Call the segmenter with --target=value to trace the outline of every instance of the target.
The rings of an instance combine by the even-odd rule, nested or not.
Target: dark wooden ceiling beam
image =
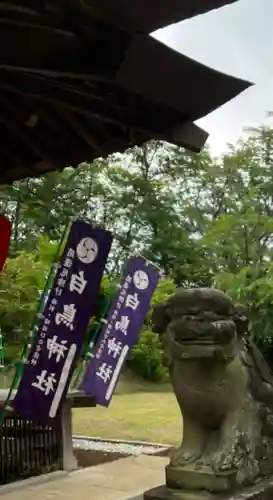
[[[162,122],[164,119],[165,129],[170,123],[173,126],[183,124],[183,119],[180,114],[172,110],[165,109],[165,115],[162,109],[149,106],[144,99],[143,105],[146,109],[137,106],[133,109],[128,108],[128,102],[123,106],[113,103],[113,97],[91,94],[80,91],[70,86],[31,75],[12,74],[12,78],[4,72],[0,72],[0,89],[26,96],[46,102],[48,101],[58,107],[64,106],[100,119],[106,122],[112,123],[121,127],[144,128],[152,133],[160,133],[162,129]]]
[[[76,89],[71,86],[41,77],[28,74],[14,73],[10,74],[7,72],[0,71],[0,88],[8,90],[10,92],[14,92],[24,96],[30,96],[39,99],[52,101],[55,104],[71,106],[75,109],[85,111],[103,118],[103,117],[111,119],[111,113],[116,117],[112,119],[117,122],[122,121],[129,115],[129,111],[125,112],[121,108],[107,100],[107,96],[102,96],[94,94],[90,94]]]
[[[0,13],[1,19],[12,22],[15,21],[23,23],[32,24],[40,26],[47,25],[48,27],[48,22],[43,16],[39,15],[39,12],[25,7],[4,2],[5,1],[0,1]]]
[[[96,139],[89,129],[88,130],[75,114],[71,114],[66,110],[62,110],[62,114],[64,118],[70,126],[73,131],[93,149],[99,156],[103,156],[105,153],[102,146]]]
[[[7,85],[0,85],[0,89],[7,90],[11,96],[13,92],[13,94],[17,94],[22,97],[27,95],[27,97],[42,103],[48,103],[54,106],[60,110],[58,111],[64,111],[68,109],[75,112],[81,112],[86,115],[91,117],[95,117],[98,119],[102,120],[106,123],[109,123],[117,126],[124,129],[124,122],[118,121],[118,120],[100,112],[97,109],[97,112],[91,111],[87,108],[82,105],[77,104],[73,104],[70,102],[62,102],[58,101],[58,99],[50,97],[42,96],[39,94],[28,92],[27,94],[17,89],[12,88]]]
[[[24,127],[20,126],[15,126],[14,123],[10,123],[10,121],[5,119],[4,122],[7,129],[14,135],[27,147],[32,151],[36,152],[39,157],[51,165],[54,169],[58,169],[60,166],[54,154],[53,156],[44,145],[40,137],[32,131],[28,130]]]
[[[113,25],[117,29],[130,34],[134,33],[134,29],[132,25],[124,20],[121,20],[121,16],[117,13],[111,11],[111,6],[108,10],[102,9],[98,2],[92,4],[85,2],[81,0],[63,0],[63,4],[66,8],[69,14],[76,13],[82,20],[83,24],[87,24],[91,25],[97,21],[101,23],[105,24],[109,26],[113,29]]]
[[[40,14],[45,10],[47,2],[47,0],[38,0],[40,1],[32,0],[1,0],[1,3],[5,3],[8,4],[8,8],[13,8],[14,10],[23,11],[28,10]]]
[[[20,74],[17,83],[21,90],[2,83],[3,77],[0,81],[0,88],[11,91],[23,96],[27,96],[38,99],[42,102],[48,102],[64,113],[69,109],[92,116],[104,121],[118,126],[124,130],[143,130],[144,134],[147,135],[147,139],[153,137],[166,140],[170,142],[175,142],[185,147],[191,147],[198,152],[203,145],[207,136],[203,130],[196,126],[187,122],[183,126],[183,120],[174,119],[174,116],[166,114],[164,121],[161,113],[161,120],[146,110],[147,118],[144,118],[143,115],[135,116],[130,108],[126,110],[121,108],[117,111],[117,107],[112,107],[112,111],[107,99],[103,100],[102,97],[92,96],[69,87],[65,87],[59,84],[49,82],[41,78],[32,77],[30,74],[28,79],[20,79]],[[101,149],[93,143],[92,146],[99,150],[99,154],[101,154]],[[190,138],[192,134],[193,145],[191,145]],[[24,82],[24,89],[21,88]],[[85,130],[85,138],[87,134]],[[89,101],[89,108],[87,105]]]
[[[32,151],[36,152],[39,157],[51,164],[53,168],[58,169],[59,167],[56,156],[51,153],[48,149],[44,143],[45,139],[42,139],[40,135],[33,129],[28,128],[28,127],[17,122],[18,121],[17,110],[15,106],[6,100],[4,102],[1,97],[0,102],[0,119],[4,124],[7,130],[28,148]]]
[[[60,109],[49,105],[45,106],[39,103],[35,102],[34,107],[35,105],[35,110],[39,117],[53,129],[56,133],[57,142],[58,141],[69,143],[74,140],[75,142],[75,134],[86,144],[93,150],[100,155],[104,154],[102,146],[95,138],[91,131],[92,127],[88,130],[80,120],[80,117],[70,112],[65,108]],[[80,147],[79,143],[78,147]]]
[[[14,73],[15,75],[22,74],[28,74],[32,76],[43,77],[54,79],[68,79],[81,82],[85,81],[91,84],[97,81],[103,82],[103,77],[96,75],[90,75],[90,73],[85,73],[79,72],[75,73],[73,70],[69,71],[60,71],[52,69],[47,69],[16,65],[16,66],[5,64],[0,60],[0,71],[7,71],[11,74]],[[108,84],[112,82],[108,82]]]
[[[170,141],[198,152],[206,140],[206,133],[191,122],[239,93],[242,89],[230,86],[226,79],[228,91],[223,92],[224,80],[213,78],[211,70],[196,72],[196,64],[188,64],[185,57],[176,54],[170,49],[164,48],[146,33],[170,23],[232,2],[232,0],[109,0],[0,0],[0,123],[0,156],[7,165],[8,173],[2,164],[0,180],[6,179],[11,180],[61,169],[68,165],[76,166],[83,161],[92,161],[97,157],[120,151],[153,138]],[[175,86],[170,85],[175,75]]]
[[[22,13],[29,16],[33,16],[37,17],[39,13],[35,10],[24,4],[24,3],[20,5],[20,3],[13,3],[2,1],[0,1],[0,9],[4,12],[9,12]]]
[[[0,146],[0,151],[1,155],[4,155],[11,163],[14,167],[20,167],[21,163],[21,159],[17,156],[15,155],[14,151],[11,151],[6,148],[8,147],[3,147],[2,143]]]
[[[39,16],[35,22],[31,22],[31,19],[24,19],[26,20],[18,19],[13,19],[2,17],[0,17],[0,25],[5,26],[3,25],[8,25],[12,29],[18,29],[19,28],[23,30],[27,30],[33,34],[34,37],[38,32],[39,37],[43,32],[45,36],[52,36],[61,35],[64,37],[75,38],[74,34],[70,31],[59,28],[54,27],[41,22],[36,22],[40,20]]]
[[[236,2],[236,0],[147,0],[92,0],[92,7],[97,8],[106,13],[111,17],[113,24],[117,18],[120,25],[125,25],[130,27],[131,32],[139,32],[147,34],[171,24],[176,23],[194,16],[200,15],[213,9],[223,7],[224,5]],[[86,3],[90,2],[87,0]]]
[[[65,146],[66,143],[74,140],[74,136],[73,133],[70,133],[69,127],[66,126],[64,120],[60,121],[57,114],[56,109],[48,105],[44,105],[36,101],[30,100],[29,99],[28,103],[30,110],[38,116],[38,119],[42,121],[55,136],[55,146],[61,143]]]
[[[54,7],[52,3],[52,9],[41,12],[25,8],[21,6],[8,4],[0,0],[0,21],[3,23],[8,23],[15,26],[19,24],[24,27],[45,29],[61,33],[70,36],[78,35],[86,30],[93,32],[97,31],[96,26],[99,23],[113,30],[113,21],[109,15],[108,17],[106,12],[85,3],[72,0],[64,0],[61,2],[54,2]],[[118,28],[118,15],[115,24]],[[121,26],[122,31],[125,27]]]
[[[56,26],[41,26],[11,22],[4,20],[1,25],[0,36],[0,59],[1,65],[35,68],[41,70],[52,70],[85,74],[104,77],[113,79],[122,60],[128,44],[125,34],[121,33],[116,34],[115,30],[93,26],[88,27],[80,26],[78,29],[68,25],[67,32],[64,25],[61,30]]]
[[[3,158],[6,167],[6,159],[7,159],[9,164],[11,164],[11,169],[18,168],[16,167],[20,166],[20,161],[18,161],[14,155],[8,150],[1,145],[0,146],[0,153]],[[3,161],[2,162],[3,164]]]
[[[96,119],[90,115],[84,114],[84,117],[87,122],[93,130],[98,130],[99,134],[104,138],[104,140],[110,141],[113,135],[112,131],[110,132],[109,128],[103,121]]]
[[[3,182],[8,184],[12,182],[22,171],[26,172],[28,176],[33,176],[37,175],[35,168],[33,164],[24,164],[24,161],[22,161],[22,158],[15,154],[14,150],[11,151],[6,144],[0,143],[0,154],[2,158],[2,170],[3,172],[3,163],[5,168],[5,173],[3,178]],[[0,175],[2,176],[2,171]]]
[[[21,10],[29,10],[39,13],[41,16],[49,12],[57,13],[62,10],[69,12],[73,11],[80,13],[82,18],[89,21],[100,21],[128,32],[133,33],[141,32],[146,34],[168,25],[208,11],[235,2],[236,0],[168,0],[140,0],[92,0],[92,2],[85,0],[53,0],[49,1],[35,0],[17,0],[14,2],[2,1],[3,4],[11,4],[14,9]]]

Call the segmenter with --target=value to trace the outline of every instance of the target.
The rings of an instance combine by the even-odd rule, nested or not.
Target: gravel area
[[[160,456],[170,456],[173,447],[168,447],[161,445],[153,445],[145,443],[139,443],[135,444],[130,442],[124,442],[100,440],[97,438],[74,438],[74,453],[77,459],[78,465],[81,468],[96,466],[105,463],[110,462],[133,455],[137,456],[141,454],[146,454]]]
[[[73,446],[74,450],[80,450],[106,453],[115,454],[126,456],[132,455],[137,456],[142,454],[151,455],[166,455],[171,448],[171,447],[158,444],[136,442],[138,443],[122,441],[106,440],[95,438],[79,437],[73,436]]]

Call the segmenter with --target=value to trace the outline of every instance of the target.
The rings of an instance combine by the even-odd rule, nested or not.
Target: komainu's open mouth
[[[190,319],[182,317],[171,321],[169,324],[169,330],[176,342],[181,345],[186,346],[203,346],[204,348],[207,346],[211,347],[212,346],[219,348],[227,346],[233,342],[237,337],[235,323],[231,320],[227,318],[216,321],[201,321],[194,318],[189,320]]]
[[[227,342],[219,342],[219,338],[218,340],[214,339],[195,339],[184,337],[186,338],[183,338],[179,339],[179,343],[182,344],[184,343],[188,345],[190,344],[197,345],[222,345],[231,341],[231,339],[227,340]]]

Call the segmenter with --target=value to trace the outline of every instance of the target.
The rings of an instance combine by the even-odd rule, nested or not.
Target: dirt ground
[[[100,451],[81,450],[78,449],[73,451],[77,459],[79,467],[81,468],[94,466],[108,462],[111,462],[118,459],[127,457],[128,455],[117,453],[108,453]]]
[[[82,468],[94,466],[127,457],[128,455],[117,453],[112,452],[110,453],[99,451],[82,450],[76,449],[78,450],[74,450],[75,455],[77,459],[79,467]],[[171,451],[167,449],[167,451],[157,453],[156,456],[169,456]]]

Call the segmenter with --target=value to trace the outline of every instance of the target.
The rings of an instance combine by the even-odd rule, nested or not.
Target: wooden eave
[[[248,87],[249,83],[217,72],[178,53],[148,35],[151,31],[231,2],[216,0],[157,0],[110,0],[55,0],[50,1],[28,0],[0,1],[0,155],[1,159],[0,184],[7,183],[26,177],[42,175],[47,172],[57,170],[69,165],[76,166],[83,161],[89,161],[155,138],[165,140],[198,152],[206,141],[207,133],[192,123],[209,113],[237,95]]]

